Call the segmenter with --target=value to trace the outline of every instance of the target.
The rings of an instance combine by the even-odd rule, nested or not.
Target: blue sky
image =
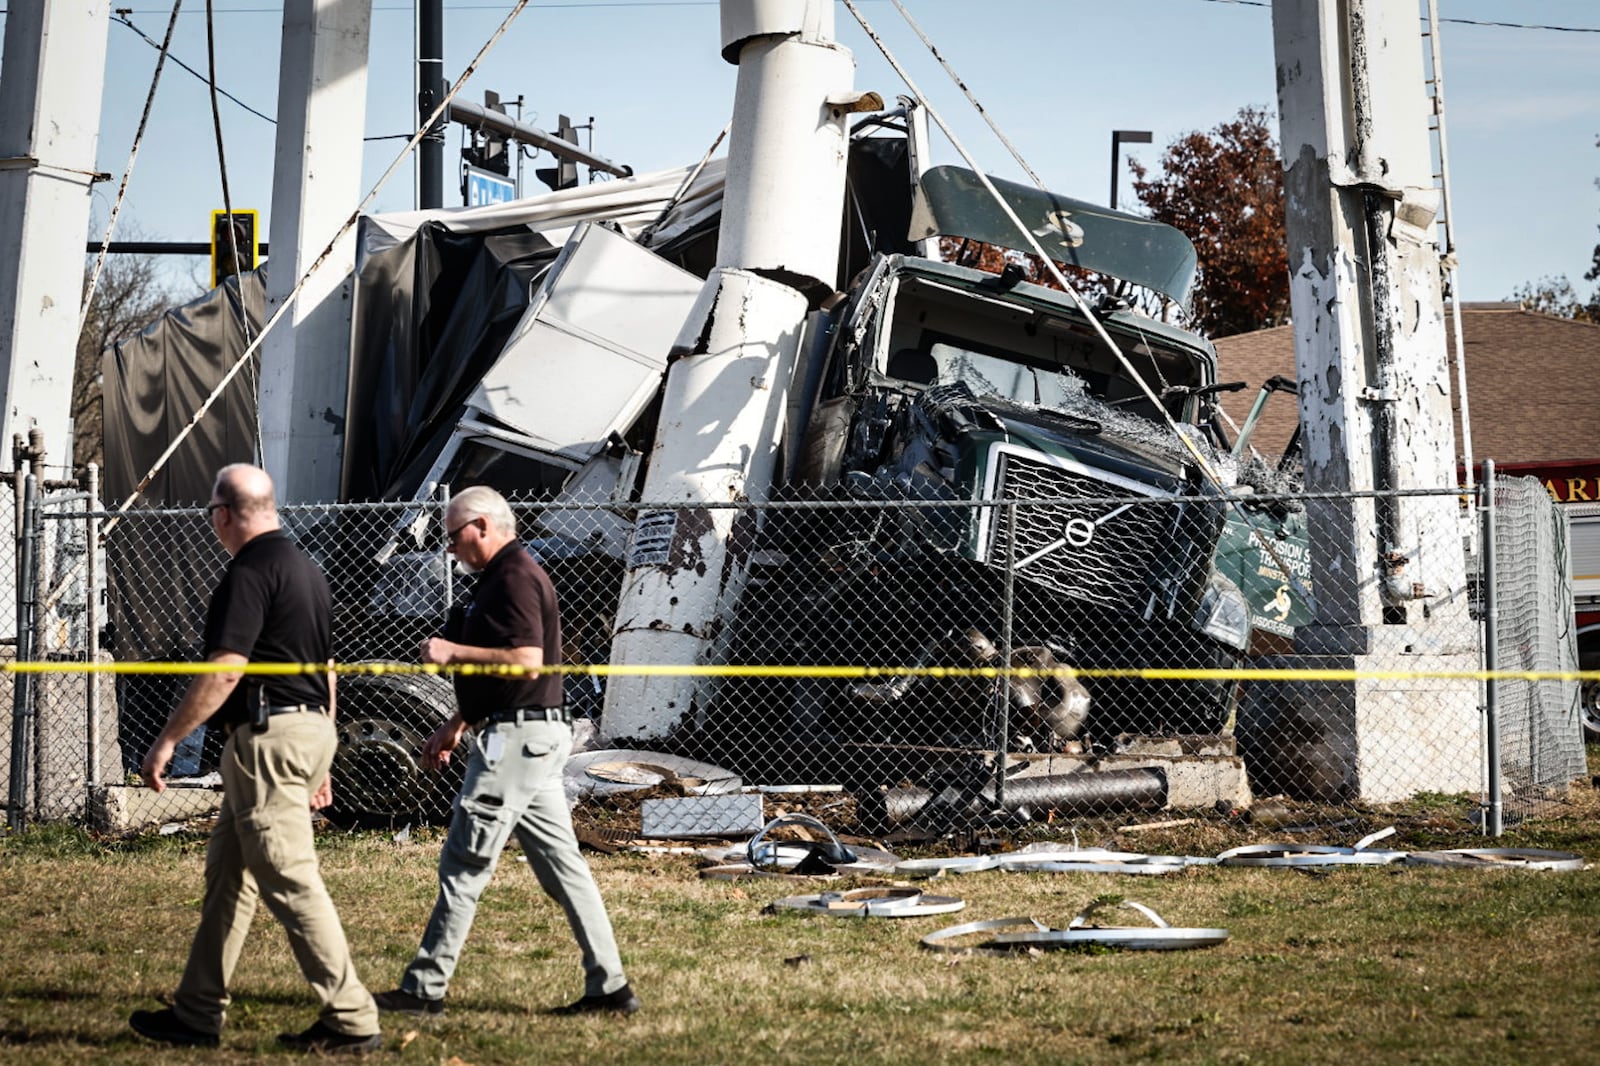
[[[1165,143],[1190,130],[1211,128],[1247,105],[1276,107],[1270,5],[1238,0],[904,0],[907,7],[1035,170],[1058,192],[1100,203],[1108,198],[1111,129],[1151,129],[1156,143],[1129,149],[1153,165]],[[1442,17],[1562,26],[1594,33],[1444,23],[1441,34],[1462,293],[1467,300],[1503,299],[1522,281],[1564,273],[1583,291],[1600,223],[1600,90],[1600,4],[1585,0],[1438,0]],[[508,101],[525,98],[524,120],[551,130],[563,111],[582,124],[594,116],[594,150],[639,172],[694,162],[723,127],[731,107],[735,69],[720,59],[717,0],[533,0],[462,92],[476,102],[488,88]],[[206,87],[196,77],[168,64],[123,214],[145,239],[202,240],[221,195]],[[220,86],[270,117],[277,103],[278,0],[214,0]],[[371,137],[409,133],[413,123],[413,7],[410,0],[374,0],[366,133]],[[1023,177],[887,0],[859,0],[859,8],[986,169],[1003,176]],[[126,26],[111,24],[98,165],[121,177],[157,53]],[[272,124],[224,99],[222,111],[230,188],[235,207],[269,209],[273,148]],[[445,0],[446,73],[455,78],[512,6],[510,0]],[[837,36],[857,57],[857,86],[892,96],[906,90],[846,9],[837,6]],[[172,51],[177,58],[205,71],[205,0],[186,0]],[[167,0],[117,0],[140,30],[159,41],[171,8]],[[411,208],[413,173],[407,164],[375,202],[379,211]],[[379,139],[366,145],[366,190],[405,142]],[[184,286],[204,274],[204,262],[177,261],[169,268]],[[113,181],[96,193],[102,218],[117,187]],[[446,167],[453,166],[460,133],[450,132]]]

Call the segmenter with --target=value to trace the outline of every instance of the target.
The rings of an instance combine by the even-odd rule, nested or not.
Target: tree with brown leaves
[[[1214,338],[1282,324],[1288,320],[1290,310],[1281,159],[1266,109],[1246,106],[1233,121],[1220,124],[1208,133],[1191,132],[1170,143],[1161,158],[1159,176],[1150,177],[1147,167],[1130,159],[1136,193],[1153,219],[1177,227],[1195,243],[1198,259],[1197,281],[1192,301],[1195,326]]]

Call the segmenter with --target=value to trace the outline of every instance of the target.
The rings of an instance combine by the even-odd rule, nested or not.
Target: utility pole
[[[444,39],[443,22],[443,0],[416,0],[418,124],[426,121],[447,93],[443,62]],[[447,116],[441,115],[418,144],[418,208],[435,209],[443,206],[444,168]]]

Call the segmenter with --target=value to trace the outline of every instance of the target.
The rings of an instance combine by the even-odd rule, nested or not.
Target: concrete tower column
[[[743,588],[746,560],[729,546],[736,522],[750,520],[748,513],[702,506],[710,502],[760,502],[770,487],[790,383],[808,310],[835,288],[848,142],[846,115],[862,104],[853,92],[852,54],[833,41],[832,4],[825,0],[723,0],[722,13],[723,57],[739,65],[717,263],[675,346],[643,494],[647,502],[683,501],[684,507],[641,514],[617,612],[612,664],[689,664],[707,660]],[[701,711],[707,688],[691,678],[618,676],[608,685],[601,732],[621,743],[667,738]]]
[[[267,315],[275,314],[304,271],[323,250],[360,198],[371,0],[285,0],[281,50],[277,137],[270,225]],[[353,227],[309,280],[288,317],[262,343],[259,406],[264,465],[276,480],[283,502],[334,500],[339,492],[347,387],[355,241]]]
[[[84,259],[99,124],[110,6],[108,0],[32,0],[8,5],[0,77],[0,391],[0,446],[9,449],[13,434],[27,436],[31,421],[43,432],[48,461],[63,462],[70,451],[70,408],[83,283]]]

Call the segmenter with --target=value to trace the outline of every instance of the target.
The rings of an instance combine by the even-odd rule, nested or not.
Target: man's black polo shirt
[[[331,596],[324,575],[299,546],[279,529],[256,536],[243,545],[231,561],[210,602],[204,632],[204,652],[207,657],[219,651],[235,652],[254,662],[321,663],[331,658]],[[269,705],[304,703],[325,706],[329,698],[326,673],[313,674],[245,677],[214,717],[219,724],[241,725],[249,720],[247,711],[258,687],[264,686]]]
[[[484,648],[538,647],[543,650],[543,663],[555,665],[561,663],[561,632],[555,591],[549,577],[519,541],[514,540],[499,551],[484,568],[471,600],[453,608],[444,636],[453,642]],[[494,711],[529,706],[560,707],[563,701],[562,676],[546,672],[538,677],[455,674],[454,679],[458,707],[464,720],[473,725]]]

